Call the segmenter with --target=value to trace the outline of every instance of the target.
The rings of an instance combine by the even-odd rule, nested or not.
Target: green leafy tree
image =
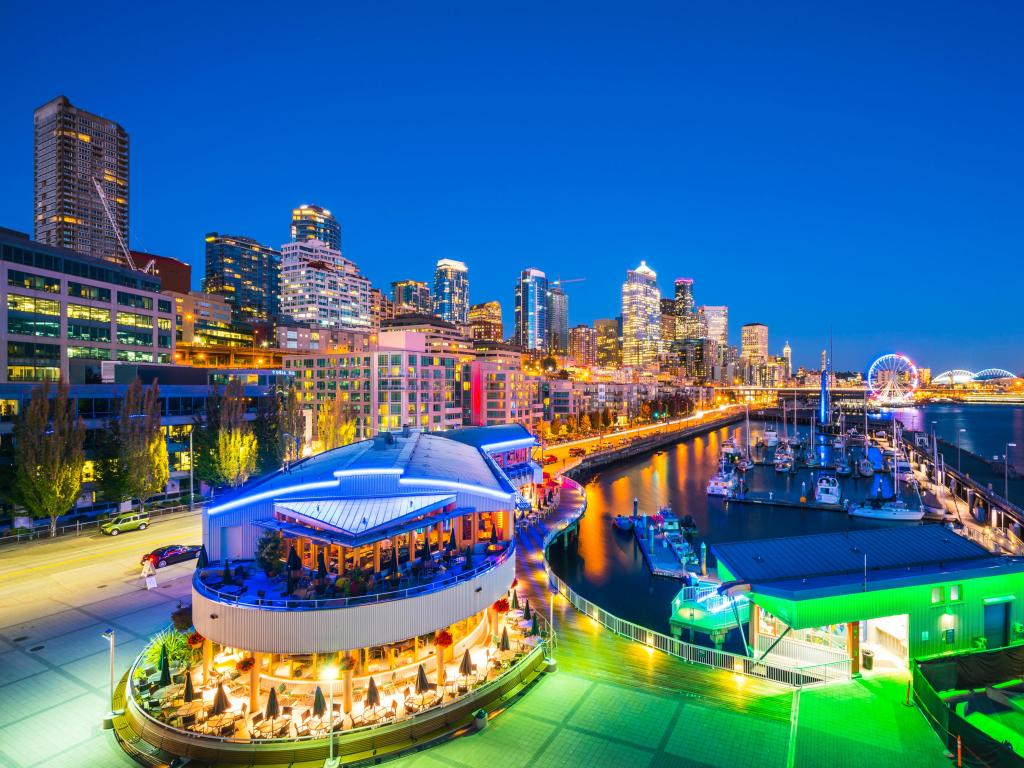
[[[599,431],[603,429],[605,426],[603,422],[601,410],[595,410],[588,416],[593,430]]]
[[[109,423],[100,447],[100,459],[97,465],[97,481],[101,494],[105,499],[118,502],[134,499],[138,500],[140,508],[144,508],[146,500],[165,490],[169,479],[169,463],[165,436],[162,429],[159,387],[156,381],[144,391],[140,378],[136,377],[121,400],[118,418]]]
[[[305,445],[305,435],[306,431],[304,409],[301,394],[297,386],[289,386],[284,396],[281,411],[281,428],[284,445],[285,460],[289,462],[298,461]]]
[[[193,427],[193,446],[195,462],[194,474],[203,482],[210,486],[218,486],[223,484],[224,480],[220,473],[217,459],[218,447],[218,437],[220,430],[220,418],[222,398],[216,385],[214,385],[207,396],[203,416],[195,421]]]
[[[277,392],[272,392],[260,402],[257,416],[252,425],[257,444],[257,471],[262,474],[278,470],[285,464],[285,441],[282,428],[283,398]]]
[[[317,436],[321,450],[326,451],[352,443],[355,438],[355,422],[345,404],[338,396],[320,403],[317,414]]]
[[[553,436],[557,438],[561,436],[565,428],[563,423],[561,419],[556,415],[551,422],[551,432]]]
[[[284,550],[282,538],[279,531],[265,530],[257,542],[256,559],[263,571],[268,575],[273,576],[281,569]]]
[[[612,428],[615,424],[615,415],[611,409],[612,408],[605,407],[603,414],[603,421],[606,428]]]
[[[589,414],[583,413],[580,418],[579,427],[580,432],[585,435],[590,433],[593,429]]]
[[[75,414],[75,401],[69,398],[69,387],[61,381],[51,402],[48,383],[33,390],[30,401],[16,424],[14,432],[15,450],[15,479],[13,485],[15,501],[23,506],[32,517],[49,519],[51,536],[55,536],[57,519],[71,508],[81,492],[84,457],[85,426]]]
[[[244,386],[240,380],[233,379],[226,385],[219,409],[219,421],[216,446],[216,471],[222,482],[232,487],[236,487],[244,483],[255,471],[257,455],[257,443],[249,423],[246,419],[246,401]]]

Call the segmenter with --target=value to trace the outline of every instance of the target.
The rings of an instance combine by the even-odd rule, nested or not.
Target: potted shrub
[[[277,575],[283,563],[283,543],[279,531],[266,530],[261,536],[257,543],[256,560],[268,578]]]

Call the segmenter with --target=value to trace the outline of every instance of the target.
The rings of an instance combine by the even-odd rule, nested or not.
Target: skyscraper
[[[627,278],[622,287],[622,310],[623,324],[622,357],[623,365],[642,367],[650,366],[656,363],[660,351],[661,333],[661,314],[660,295],[656,280],[656,273],[642,261],[637,269],[627,271]]]
[[[698,318],[704,337],[714,339],[717,343],[720,350],[728,345],[728,306],[710,306],[702,305],[698,311]]]
[[[342,256],[341,252],[317,240],[303,240],[282,245],[281,264],[281,314],[299,322],[327,328],[369,329],[373,314],[370,280],[360,274],[355,264]],[[378,309],[383,314],[383,306]]]
[[[429,286],[424,282],[413,280],[402,280],[392,282],[392,299],[395,305],[396,314],[432,314],[432,304]]]
[[[782,355],[784,363],[784,373],[786,380],[792,377],[792,351],[787,339],[784,345]]]
[[[768,327],[760,323],[749,323],[743,325],[741,329],[741,357],[751,361],[764,362],[768,357]]]
[[[129,234],[129,138],[127,132],[117,123],[74,107],[65,96],[60,96],[34,110],[34,237],[40,242],[73,250],[122,265],[126,263],[117,238],[119,233],[127,247]],[[94,182],[100,184],[109,209],[116,223],[116,232],[105,212]]]
[[[223,235],[213,232],[206,235],[206,271],[203,287],[203,291],[221,295],[231,304],[235,319],[250,322],[266,321],[276,317],[279,307],[281,257],[280,252],[245,236]]]
[[[515,296],[514,313],[515,328],[513,337],[514,343],[526,350],[546,350],[548,346],[550,329],[548,318],[548,301],[549,287],[547,277],[543,271],[533,268],[523,270],[515,286]]]
[[[318,240],[334,250],[341,251],[341,229],[340,224],[328,210],[316,205],[304,204],[292,210],[291,227],[291,241],[296,242],[310,240]]]
[[[676,316],[683,318],[689,317],[693,315],[695,306],[693,292],[693,280],[690,278],[677,278],[675,281],[675,290],[674,299]]]
[[[436,263],[433,297],[433,313],[448,322],[460,325],[466,325],[468,321],[469,297],[469,288],[468,269],[463,262],[450,259],[441,259]]]
[[[547,299],[548,327],[548,350],[555,355],[567,355],[569,342],[568,317],[568,296],[561,288],[553,284],[548,290]]]
[[[620,324],[617,318],[595,320],[594,325],[597,338],[597,364],[606,367],[615,367],[621,364],[622,359],[620,339]]]
[[[473,305],[469,311],[468,319],[472,340],[477,341],[487,341],[502,342],[504,337],[502,315],[500,303],[496,301],[490,301],[485,303]]]
[[[568,354],[575,364],[582,367],[590,367],[596,365],[598,353],[597,330],[591,326],[583,325],[577,325],[569,330],[569,347]]]

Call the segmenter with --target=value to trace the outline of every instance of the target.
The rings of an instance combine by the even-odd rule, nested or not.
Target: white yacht
[[[840,504],[842,495],[840,485],[838,479],[832,475],[822,475],[817,478],[815,493],[815,498],[819,503],[836,505]]]
[[[850,506],[847,514],[851,516],[881,520],[902,521],[919,521],[923,518],[925,510],[921,506],[913,507],[909,506],[901,499],[888,501],[868,500]]]

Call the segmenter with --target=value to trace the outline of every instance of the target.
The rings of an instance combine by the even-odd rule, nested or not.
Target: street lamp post
[[[334,749],[333,726],[334,722],[333,707],[333,689],[334,683],[338,676],[338,668],[332,665],[322,670],[322,680],[327,681],[329,685],[329,704],[328,708],[329,726],[329,756],[324,765],[325,768],[336,768],[340,763],[340,758],[335,758],[334,753]]]
[[[190,483],[190,511],[194,510],[194,458],[193,441],[194,425],[189,432],[189,443],[190,465],[189,471]]]
[[[116,633],[113,628],[108,628],[100,634],[109,642],[109,674],[110,696],[110,711],[103,719],[103,728],[108,730],[113,727],[113,720],[116,715],[123,714],[123,710],[119,711],[115,710],[114,702],[115,686],[115,645]]]

